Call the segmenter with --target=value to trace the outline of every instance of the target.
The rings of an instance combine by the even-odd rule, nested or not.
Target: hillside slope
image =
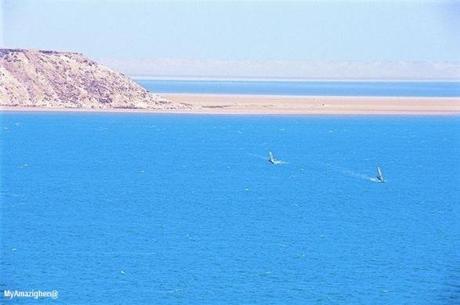
[[[12,49],[0,49],[0,106],[55,108],[116,109],[114,108],[163,110],[172,109],[184,109],[189,107],[184,104],[175,104],[149,92],[126,76],[110,69],[77,53],[36,50]]]

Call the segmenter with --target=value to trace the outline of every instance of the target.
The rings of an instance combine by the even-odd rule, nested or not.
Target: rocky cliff
[[[110,109],[120,108],[131,109],[150,109],[154,110],[181,109],[188,108],[183,104],[175,104],[149,92],[127,77],[83,56],[78,53],[35,50],[11,49],[0,49],[0,106],[36,107],[51,108],[75,108]]]

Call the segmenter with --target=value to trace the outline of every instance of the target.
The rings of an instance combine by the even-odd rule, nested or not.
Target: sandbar
[[[220,114],[237,115],[460,115],[460,97],[354,97],[302,96],[231,95],[221,94],[160,94],[174,103],[181,103],[189,105],[188,109],[112,109],[62,108],[18,107],[0,106],[0,111],[7,111],[84,112],[150,113],[200,114],[209,114],[216,115]]]

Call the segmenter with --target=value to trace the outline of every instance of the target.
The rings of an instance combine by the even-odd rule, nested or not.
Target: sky
[[[3,46],[10,47],[67,50],[81,52],[93,58],[112,64],[125,71],[142,74],[143,66],[160,61],[172,62],[176,74],[181,74],[181,65],[190,72],[191,61],[199,73],[199,64],[206,66],[209,75],[210,62],[214,64],[216,70],[226,65],[215,65],[216,61],[230,64],[237,62],[255,66],[261,63],[280,67],[280,63],[315,62],[439,62],[460,63],[460,1],[450,0],[427,1],[419,0],[318,1],[210,1],[84,0],[1,0],[3,4]],[[146,74],[155,74],[155,69],[146,66]],[[250,70],[243,73],[251,74]]]
[[[3,16],[3,4],[2,0],[0,0],[0,47],[2,47],[4,46],[3,31],[4,33]]]

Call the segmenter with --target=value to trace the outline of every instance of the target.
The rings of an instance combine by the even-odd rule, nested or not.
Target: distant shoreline
[[[259,82],[265,81],[270,82],[335,82],[340,83],[347,82],[378,83],[382,82],[395,83],[403,82],[412,83],[427,83],[431,82],[454,83],[460,83],[460,79],[384,79],[363,79],[359,78],[355,79],[347,79],[339,78],[341,79],[325,78],[281,78],[239,77],[213,77],[185,76],[181,77],[161,76],[127,75],[132,79],[137,80],[174,81],[210,81],[223,82],[227,81],[232,82],[252,82],[250,81]]]
[[[102,113],[140,113],[163,114],[191,114],[214,115],[316,115],[432,115],[440,116],[451,115],[460,115],[460,98],[404,97],[347,97],[311,96],[282,96],[260,95],[235,95],[213,94],[161,94],[167,99],[174,103],[187,103],[191,109],[124,109],[114,108],[102,109],[80,108],[56,108],[0,106],[0,112],[74,112],[89,113],[93,112]]]

